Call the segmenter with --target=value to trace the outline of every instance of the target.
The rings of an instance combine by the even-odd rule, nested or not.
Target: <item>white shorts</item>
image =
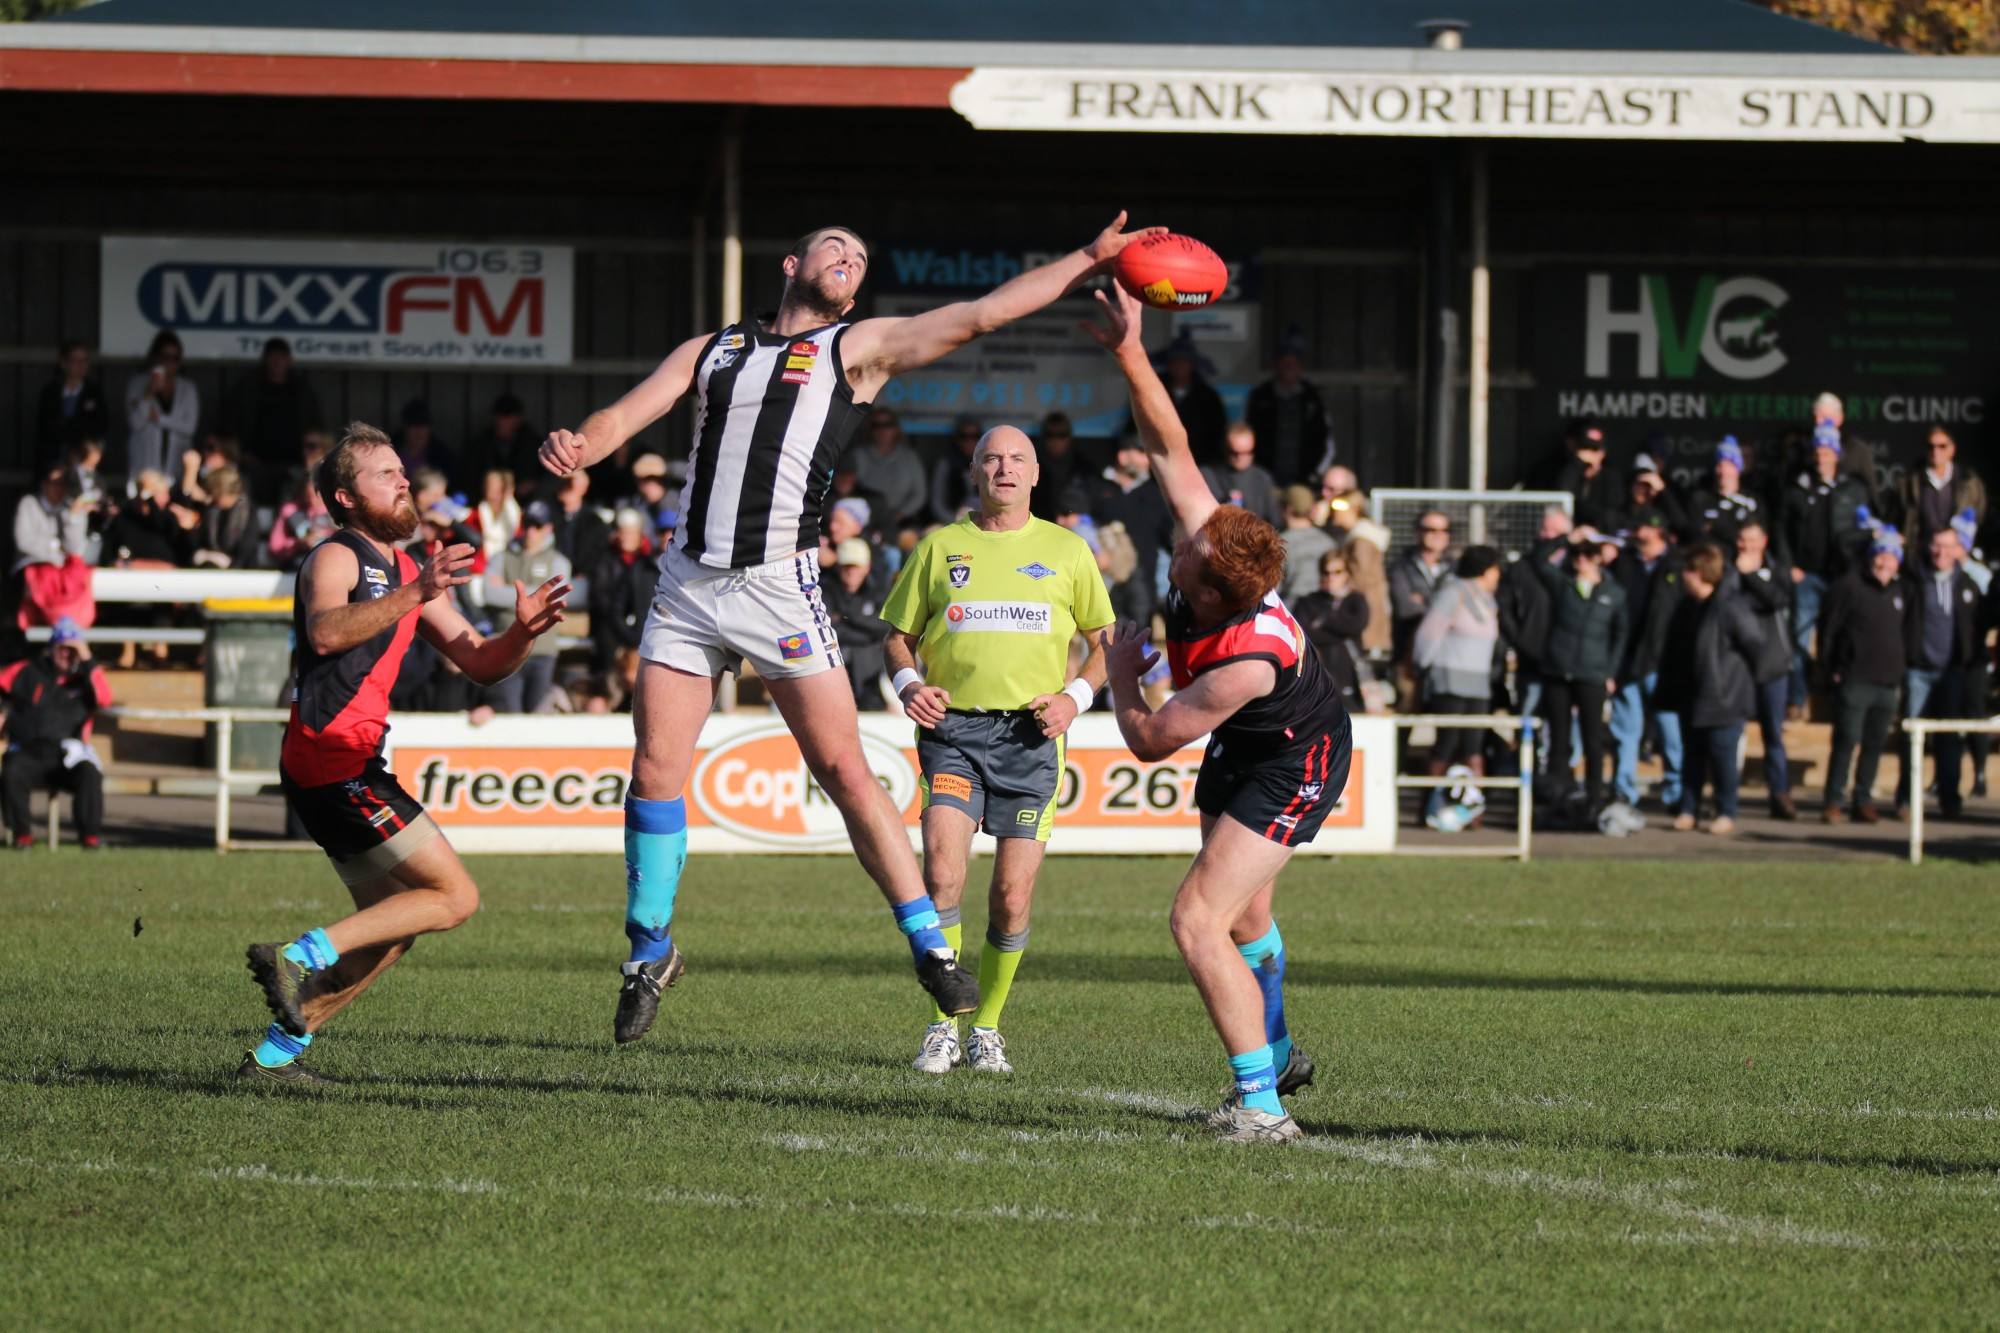
[[[724,670],[739,671],[746,658],[761,678],[801,678],[844,665],[837,639],[819,591],[820,568],[816,551],[809,551],[763,565],[729,570],[707,567],[671,546],[660,559],[660,575],[640,646],[641,657],[685,672],[712,677]]]

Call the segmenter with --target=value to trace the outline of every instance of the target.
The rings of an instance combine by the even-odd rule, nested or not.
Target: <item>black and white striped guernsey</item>
[[[695,373],[696,407],[694,440],[676,544],[686,555],[714,568],[745,568],[784,559],[818,544],[823,505],[835,462],[871,405],[855,402],[840,359],[840,340],[848,325],[836,324],[785,337],[746,321],[721,330],[704,348]]]

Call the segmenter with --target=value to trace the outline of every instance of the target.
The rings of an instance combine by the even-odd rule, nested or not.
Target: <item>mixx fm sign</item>
[[[572,251],[566,247],[241,241],[106,237],[102,253],[102,341],[107,355],[142,356],[159,328],[174,329],[190,358],[254,360],[269,337],[284,336],[299,360],[456,364],[568,364],[572,353]]]
[[[1790,298],[1784,288],[1762,277],[1702,275],[1687,300],[1678,304],[1665,274],[1639,274],[1636,291],[1615,295],[1611,273],[1590,273],[1586,279],[1584,373],[1590,379],[1606,379],[1614,374],[1614,352],[1628,345],[1632,360],[1619,362],[1619,372],[1645,379],[1692,379],[1703,362],[1710,370],[1734,380],[1757,380],[1772,375],[1787,365],[1787,356],[1779,346],[1779,313]]]

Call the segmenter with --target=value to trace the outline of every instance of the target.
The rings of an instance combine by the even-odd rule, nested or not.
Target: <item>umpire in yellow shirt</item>
[[[1031,515],[1028,503],[1039,474],[1033,443],[1018,429],[1001,425],[983,436],[970,464],[978,508],[922,539],[905,565],[880,614],[893,629],[885,645],[893,685],[917,731],[923,793],[924,878],[947,938],[956,950],[962,937],[961,906],[973,833],[981,825],[998,840],[979,975],[981,1001],[962,1049],[955,1020],[935,1009],[913,1068],[940,1075],[969,1060],[975,1070],[1012,1073],[997,1026],[1028,936],[1031,900],[1063,775],[1063,734],[1105,681],[1097,632],[1115,619],[1094,554],[1076,533]],[[1091,647],[1078,677],[1065,685],[1071,640],[1082,631]]]

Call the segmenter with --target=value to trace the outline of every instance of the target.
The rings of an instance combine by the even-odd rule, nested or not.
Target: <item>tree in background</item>
[[[0,0],[0,22],[13,22],[28,21],[81,8],[88,0]]]
[[[1769,9],[1912,52],[1939,54],[2000,54],[2000,7],[1991,0],[1760,0]]]

